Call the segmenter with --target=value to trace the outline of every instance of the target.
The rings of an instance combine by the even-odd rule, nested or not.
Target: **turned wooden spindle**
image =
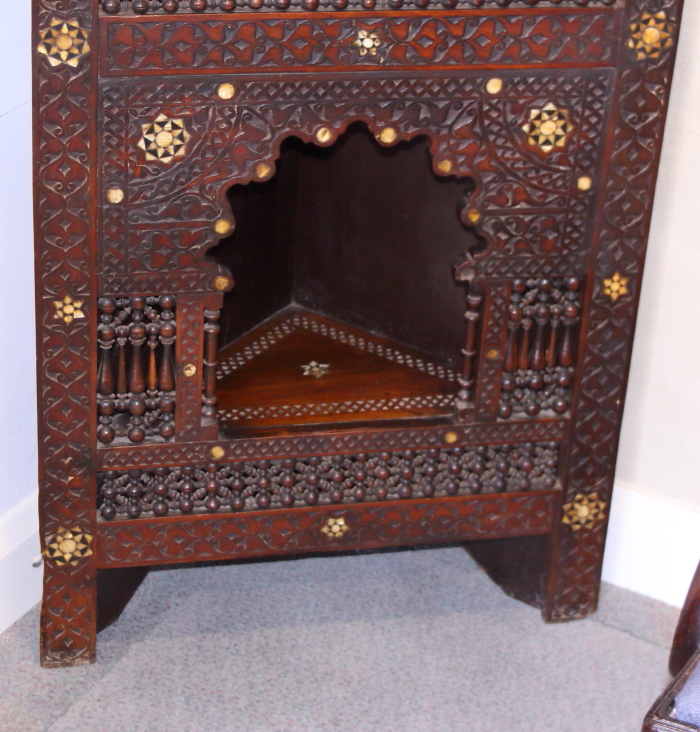
[[[573,365],[574,361],[574,343],[573,345],[574,336],[573,332],[575,323],[577,319],[579,308],[572,303],[565,303],[563,310],[562,322],[564,326],[564,333],[561,341],[559,353],[559,365],[563,367],[569,367]]]
[[[522,319],[522,309],[516,304],[512,304],[509,309],[509,314],[508,331],[504,361],[504,371],[510,373],[516,372],[518,366],[518,345],[517,340],[521,325]]]
[[[158,345],[159,325],[156,323],[149,323],[146,327],[148,338],[148,363],[146,373],[146,379],[147,391],[150,397],[156,397],[159,385],[158,374],[158,370],[156,352]]]
[[[145,305],[145,298],[139,297],[131,298],[132,310],[132,322],[128,330],[132,353],[129,375],[129,391],[133,395],[145,393],[146,385],[143,366],[142,347],[146,340],[146,328],[142,321],[142,312]]]
[[[530,342],[530,332],[533,322],[530,316],[532,312],[532,308],[528,306],[522,310],[524,316],[521,322],[522,335],[518,360],[518,369],[527,370],[529,366]]]
[[[536,371],[541,371],[545,368],[546,360],[545,335],[546,327],[549,322],[550,316],[550,308],[546,305],[541,303],[535,307],[534,319],[536,326],[534,343],[530,359],[530,368]]]
[[[216,478],[217,466],[216,464],[209,464],[207,467],[207,481],[205,485],[208,495],[204,503],[206,509],[211,512],[215,512],[221,507],[221,502],[217,495],[220,489],[220,485]]]
[[[160,391],[164,393],[169,393],[174,391],[175,387],[175,378],[173,360],[173,344],[175,343],[176,327],[174,319],[175,297],[170,295],[161,295],[158,301],[162,310],[159,332],[160,341],[163,347],[158,378]]]
[[[98,407],[99,423],[97,431],[98,440],[104,444],[109,444],[115,439],[116,433],[112,425],[113,416],[116,410],[115,401],[115,378],[113,364],[113,349],[116,341],[117,331],[112,322],[117,305],[113,298],[101,298],[97,301],[100,314],[100,323],[98,327],[98,338],[100,350],[100,356],[98,370]]]
[[[100,357],[98,369],[98,394],[105,396],[113,396],[115,385],[114,371],[112,361],[112,351],[117,333],[112,323],[113,315],[116,310],[116,301],[112,298],[99,298],[98,307],[101,314],[98,329],[98,336],[100,351]]]
[[[204,342],[203,400],[202,416],[212,418],[216,416],[216,370],[217,362],[219,323],[220,311],[205,309]]]
[[[475,363],[477,352],[476,345],[477,327],[481,314],[482,295],[470,294],[467,297],[467,310],[464,315],[466,322],[465,345],[462,350],[463,358],[462,376],[459,380],[461,388],[458,395],[462,401],[471,401],[474,383]]]
[[[562,322],[564,325],[564,333],[560,347],[559,360],[559,365],[563,367],[569,367],[573,365],[574,361],[574,327],[579,318],[580,309],[577,303],[578,291],[580,288],[580,281],[576,278],[568,278],[566,282],[567,291],[565,297],[565,301],[562,311]]]
[[[116,327],[117,341],[117,397],[120,402],[124,401],[127,397],[128,388],[127,381],[127,372],[126,349],[128,338],[129,328],[125,325],[120,325]]]
[[[131,346],[131,361],[129,375],[129,394],[128,409],[130,416],[130,427],[128,431],[128,436],[131,441],[137,443],[145,440],[144,418],[147,408],[145,397],[146,384],[143,366],[143,358],[142,349],[146,339],[146,326],[142,323],[143,311],[146,303],[144,297],[132,297],[131,301],[132,313],[131,312],[132,322],[128,329],[129,337],[129,342]]]
[[[549,341],[547,346],[546,361],[547,368],[555,368],[557,364],[557,333],[560,321],[561,307],[557,304],[555,304],[550,307],[550,322]]]

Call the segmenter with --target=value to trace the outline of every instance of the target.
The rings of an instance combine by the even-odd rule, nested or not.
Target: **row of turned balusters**
[[[507,372],[529,369],[540,371],[558,366],[569,367],[574,364],[574,346],[573,327],[577,323],[580,313],[578,301],[581,282],[578,278],[571,277],[565,280],[553,280],[546,278],[534,280],[514,279],[509,313],[508,336],[503,369]],[[560,322],[563,327],[563,334],[558,331]]]
[[[561,278],[513,279],[511,297],[499,412],[500,418],[508,418],[514,413],[521,413],[534,418],[542,409],[550,409],[561,415],[569,409],[574,372],[576,338],[581,311],[580,298],[581,280],[575,277]]]
[[[131,443],[140,443],[148,436],[158,434],[165,439],[171,439],[175,432],[174,418],[175,400],[174,347],[176,337],[175,310],[175,296],[163,295],[159,297],[101,298],[97,302],[100,313],[98,332],[100,352],[98,379],[98,411],[99,415],[98,438],[103,444],[110,444],[118,437],[126,437]]]
[[[175,13],[179,10],[196,12],[217,11],[232,12],[238,7],[258,10],[264,7],[276,10],[286,10],[292,6],[292,0],[102,0],[101,5],[105,13],[118,14],[122,9],[141,14],[162,10],[167,13]],[[319,8],[331,8],[342,10],[351,7],[360,7],[366,10],[373,10],[378,4],[395,10],[400,9],[405,5],[420,8],[426,8],[431,4],[431,0],[389,0],[385,3],[374,0],[300,0],[300,5],[304,10],[313,11]],[[458,0],[441,0],[441,5],[447,9],[457,8]],[[472,7],[483,7],[488,0],[467,0]],[[499,6],[509,6],[512,0],[495,0]],[[578,4],[587,5],[590,0],[578,0]],[[600,0],[605,4],[613,4],[616,0]],[[529,0],[529,4],[536,4],[539,0]]]

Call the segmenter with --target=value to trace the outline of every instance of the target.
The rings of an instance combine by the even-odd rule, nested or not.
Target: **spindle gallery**
[[[461,543],[507,593],[539,607],[548,622],[581,619],[596,609],[615,461],[647,235],[683,0],[70,0],[33,0],[37,322],[39,330],[41,529],[45,560],[40,662],[49,668],[94,662],[97,631],[116,619],[150,565],[446,543]]]

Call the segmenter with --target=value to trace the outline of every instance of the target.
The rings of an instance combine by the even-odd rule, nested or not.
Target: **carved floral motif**
[[[59,527],[54,535],[47,536],[45,540],[46,548],[42,553],[59,565],[69,564],[75,566],[81,558],[91,556],[93,552],[90,547],[94,537],[77,527],[70,529]]]
[[[660,11],[656,13],[642,12],[638,21],[632,23],[630,27],[630,38],[628,42],[628,47],[634,50],[637,60],[650,59],[658,59],[663,50],[671,48],[674,42],[672,36],[674,29],[673,24],[668,21],[665,11]]]
[[[88,43],[88,31],[80,27],[78,21],[74,19],[65,21],[53,17],[49,26],[39,32],[41,40],[37,48],[38,52],[46,56],[51,66],[58,66],[62,64],[76,68],[81,58],[91,50]]]
[[[174,158],[184,156],[186,152],[186,146],[190,136],[182,119],[171,118],[161,113],[153,122],[142,124],[143,137],[138,141],[138,147],[145,151],[146,160],[157,160],[163,163],[170,163]]]
[[[564,147],[572,128],[570,123],[568,110],[557,108],[553,103],[548,103],[541,109],[531,109],[528,121],[522,128],[528,137],[528,144],[539,147],[544,153],[548,153],[556,147]]]

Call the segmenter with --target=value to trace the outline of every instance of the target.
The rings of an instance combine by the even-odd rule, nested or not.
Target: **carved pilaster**
[[[578,374],[579,398],[573,409],[573,441],[564,503],[576,502],[587,496],[609,505],[611,495],[641,275],[648,234],[654,190],[683,0],[634,0],[629,2],[620,52],[621,59],[613,132],[608,142],[609,162],[601,178],[605,183],[592,255],[593,278],[587,287],[588,324]],[[599,520],[575,530],[564,509],[552,557],[552,578],[544,615],[550,620],[559,621],[584,617],[596,609],[607,520]],[[648,33],[640,47],[640,24],[649,26],[653,17],[667,35]],[[614,272],[625,279],[625,293],[610,297],[610,280]]]
[[[48,553],[45,565],[41,629],[41,659],[44,666],[80,665],[95,660],[95,568],[93,552],[78,550],[82,544],[64,536],[62,530],[81,537],[93,535],[94,478],[93,463],[95,440],[94,400],[96,371],[91,337],[96,323],[91,274],[94,208],[90,170],[95,164],[92,36],[94,4],[91,0],[35,0],[33,29],[35,129],[36,221],[37,262],[36,267],[37,300],[40,473],[41,534]],[[75,548],[66,562],[48,544],[61,535],[64,549]]]

